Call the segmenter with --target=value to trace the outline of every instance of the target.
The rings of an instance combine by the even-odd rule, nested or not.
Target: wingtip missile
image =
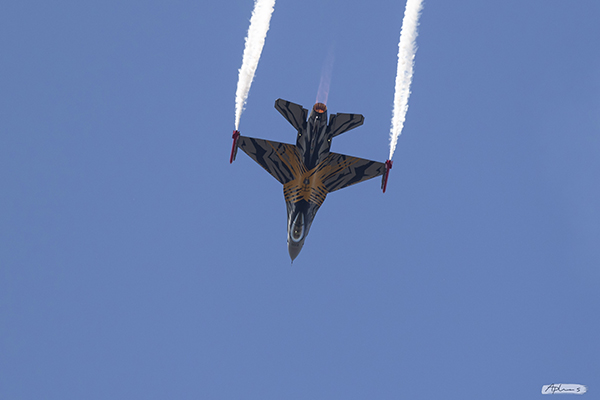
[[[382,182],[382,189],[383,193],[385,193],[387,185],[388,177],[389,177],[389,173],[392,167],[393,161],[389,160],[386,160],[385,165],[385,171],[383,175]]]
[[[232,137],[233,139],[233,143],[230,158],[230,164],[234,161],[237,153],[237,144],[240,134],[241,133],[237,130],[234,130],[233,133]]]

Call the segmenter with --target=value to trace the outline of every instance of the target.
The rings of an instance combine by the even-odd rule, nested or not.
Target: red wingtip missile
[[[233,137],[233,142],[232,149],[230,157],[230,164],[234,161],[237,153],[237,142],[239,138],[240,134],[240,132],[234,129],[232,139]]]
[[[392,167],[393,161],[389,160],[386,160],[385,165],[385,171],[382,180],[382,187],[383,193],[385,193],[387,185],[388,177],[389,177],[389,173]]]

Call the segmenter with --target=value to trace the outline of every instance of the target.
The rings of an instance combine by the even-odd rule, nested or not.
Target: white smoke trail
[[[239,71],[239,75],[236,96],[235,129],[238,131],[241,115],[247,100],[249,91],[251,86],[264,44],[267,32],[269,28],[271,16],[274,10],[275,0],[256,0],[251,18],[247,36],[245,40],[245,48],[243,54],[242,66]]]
[[[408,106],[408,100],[410,93],[410,87],[412,79],[415,54],[417,49],[416,44],[418,21],[422,7],[422,0],[407,0],[401,31],[399,45],[397,73],[395,86],[394,105],[392,120],[392,125],[390,135],[390,150],[389,159],[391,160],[396,147],[397,141],[403,127]]]

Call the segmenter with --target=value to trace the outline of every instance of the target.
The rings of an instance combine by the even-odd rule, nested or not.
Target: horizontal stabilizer
[[[337,113],[330,116],[329,125],[329,129],[332,137],[337,136],[345,132],[360,126],[364,123],[364,116],[360,114]]]
[[[306,125],[308,110],[305,109],[300,105],[282,99],[278,99],[275,103],[275,107],[290,123],[296,130],[300,131],[304,129]]]

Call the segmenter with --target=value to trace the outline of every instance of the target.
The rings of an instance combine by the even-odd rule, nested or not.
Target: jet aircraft
[[[330,151],[332,138],[357,127],[363,124],[364,120],[363,114],[332,113],[327,124],[327,106],[322,103],[316,103],[308,117],[308,111],[300,105],[285,100],[277,99],[274,106],[290,123],[297,131],[296,145],[243,136],[236,129],[233,133],[233,144],[230,159],[231,164],[235,159],[239,147],[282,184],[287,208],[288,232],[287,237],[288,251],[292,261],[297,257],[303,246],[316,213],[329,193],[378,176],[382,176],[382,188],[385,193],[389,171],[392,166],[392,161],[388,160],[384,163],[373,161],[336,153]]]

